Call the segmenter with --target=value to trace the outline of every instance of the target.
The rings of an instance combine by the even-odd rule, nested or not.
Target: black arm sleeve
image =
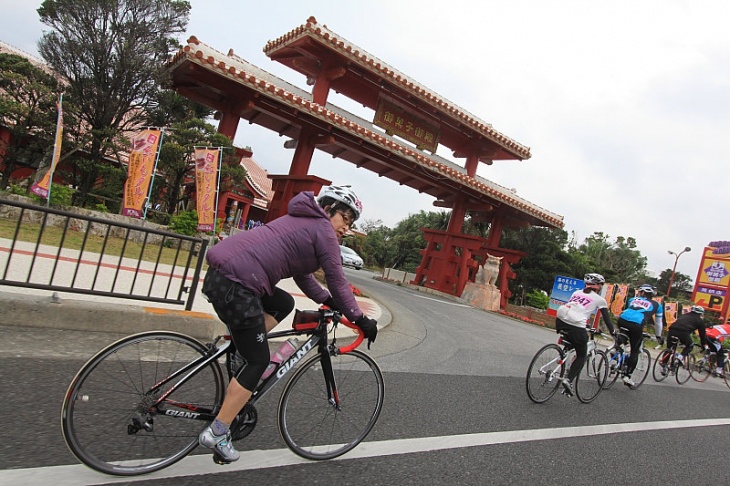
[[[612,335],[615,333],[615,330],[608,308],[601,308],[600,311],[604,322],[609,331]]]

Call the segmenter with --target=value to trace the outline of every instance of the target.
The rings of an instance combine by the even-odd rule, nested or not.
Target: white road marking
[[[730,425],[730,418],[705,419],[593,425],[589,426],[521,430],[406,439],[365,442],[349,453],[335,460],[345,460],[481,446],[623,433]],[[98,484],[109,484],[150,480],[157,478],[169,478],[241,471],[313,463],[297,456],[288,449],[243,451],[238,462],[223,466],[214,464],[209,454],[190,456],[164,470],[138,477],[112,477],[92,470],[82,465],[71,465],[21,469],[0,470],[0,484],[52,484],[56,486]]]

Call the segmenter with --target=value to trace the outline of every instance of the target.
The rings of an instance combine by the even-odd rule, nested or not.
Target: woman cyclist
[[[270,360],[267,334],[294,309],[294,298],[276,285],[282,279],[291,278],[311,300],[342,311],[344,315],[362,329],[369,345],[377,338],[377,322],[365,316],[358,306],[342,269],[339,240],[361,215],[362,207],[360,200],[348,186],[332,186],[323,188],[316,200],[312,192],[301,192],[289,201],[287,214],[265,225],[226,238],[209,250],[206,257],[209,267],[201,290],[213,306],[218,316],[227,326],[233,341],[244,362],[230,382],[220,411],[213,423],[200,434],[198,443],[217,452],[225,463],[239,460],[239,454],[231,444],[230,425],[249,399]],[[329,292],[318,283],[311,273],[323,268]]]
[[[656,335],[660,337],[663,325],[663,306],[652,298],[657,294],[656,288],[648,284],[643,284],[637,290],[637,296],[629,299],[626,309],[618,316],[618,328],[626,328],[630,343],[631,353],[627,365],[626,373],[623,379],[624,384],[633,388],[635,384],[630,377],[637,365],[642,342],[644,325],[653,321]]]
[[[606,300],[599,294],[605,282],[604,276],[596,273],[589,273],[584,276],[585,288],[574,291],[567,303],[560,306],[557,311],[556,326],[556,331],[563,331],[567,333],[567,338],[572,344],[576,352],[576,356],[570,367],[567,377],[561,382],[568,397],[573,395],[573,382],[584,366],[587,354],[588,335],[586,329],[587,321],[594,312],[600,311],[603,320],[611,334],[615,334],[614,327],[610,317]]]

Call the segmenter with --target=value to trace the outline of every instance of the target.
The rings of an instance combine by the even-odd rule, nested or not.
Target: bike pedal
[[[231,462],[224,459],[223,457],[216,453],[213,454],[213,459],[214,463],[221,465],[226,465],[231,463]]]

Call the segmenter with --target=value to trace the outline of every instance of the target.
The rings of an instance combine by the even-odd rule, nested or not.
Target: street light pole
[[[667,297],[669,297],[673,282],[676,270],[677,263],[679,258],[683,253],[692,251],[690,247],[685,247],[682,251],[678,253],[668,250],[669,255],[675,255],[675,260],[673,268],[671,274],[667,291]]]

